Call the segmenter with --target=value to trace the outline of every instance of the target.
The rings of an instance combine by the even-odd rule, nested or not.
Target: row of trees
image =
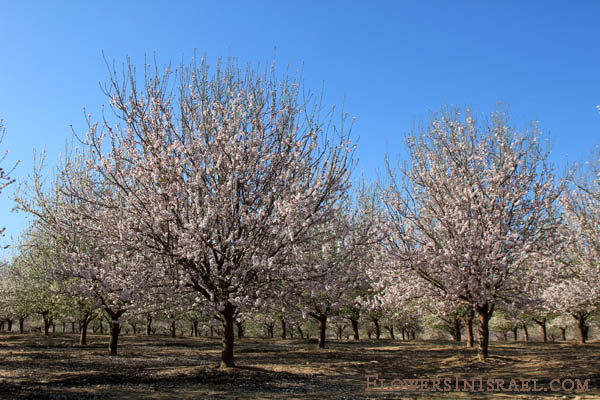
[[[80,333],[80,345],[86,345],[88,332],[107,334],[110,321],[101,308],[94,308],[88,303],[73,298],[53,285],[53,278],[33,264],[18,263],[2,271],[0,278],[3,294],[0,306],[0,332],[42,332],[47,336],[55,332]],[[470,317],[463,306],[462,313],[445,315],[434,311],[425,304],[415,302],[393,312],[384,312],[380,309],[344,307],[328,314],[326,334],[341,339],[376,339],[385,338],[408,340],[418,338],[449,338],[460,343],[466,336],[467,345],[472,347],[476,335],[472,331],[478,327],[478,321]],[[121,333],[150,335],[159,334],[175,337],[184,335],[213,337],[221,334],[221,323],[211,314],[201,309],[182,309],[175,304],[165,303],[145,311],[137,310],[126,313],[120,320]],[[246,336],[272,338],[321,338],[320,346],[325,344],[318,319],[289,309],[285,313],[271,309],[262,309],[247,313],[239,313],[235,318],[236,336],[241,339]],[[567,331],[577,327],[571,315],[552,313],[545,316],[543,324],[534,313],[500,308],[490,321],[490,333],[495,332],[497,338],[501,340],[529,340],[532,335],[544,341],[567,340]]]
[[[481,121],[471,112],[448,109],[432,115],[430,125],[414,131],[406,138],[411,161],[394,169],[388,162],[388,179],[375,185],[351,185],[355,149],[343,113],[338,124],[333,123],[334,110],[325,113],[319,99],[302,92],[297,78],[277,78],[273,68],[260,75],[231,63],[211,71],[205,61],[163,72],[147,66],[142,87],[131,65],[120,78],[114,69],[105,90],[115,115],[97,124],[88,119],[89,130],[78,146],[65,156],[50,183],[45,183],[42,161],[30,181],[23,184],[16,199],[19,209],[34,216],[34,223],[12,266],[33,265],[51,276],[46,282],[54,292],[67,293],[83,312],[101,309],[110,320],[110,353],[116,355],[122,320],[130,315],[172,310],[174,316],[185,309],[216,317],[222,324],[221,367],[234,366],[234,329],[237,321],[256,317],[256,313],[311,317],[319,323],[319,344],[324,347],[328,319],[344,313],[355,328],[361,315],[376,320],[384,317],[407,325],[418,316],[408,310],[425,310],[456,328],[458,320],[472,328],[473,317],[478,319],[480,357],[488,357],[489,321],[499,308],[522,318],[526,313],[543,325],[553,314],[566,312],[576,317],[583,342],[587,333],[586,322],[600,303],[598,255],[598,176],[582,171],[570,180],[556,178],[550,165],[543,135],[536,126],[517,132],[501,110]]]

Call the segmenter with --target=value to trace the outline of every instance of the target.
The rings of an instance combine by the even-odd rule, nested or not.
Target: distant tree
[[[18,163],[18,161],[13,168],[8,171],[1,167],[0,168],[0,195],[4,189],[9,185],[16,181],[9,176],[11,172]],[[4,138],[5,131],[2,118],[0,121],[0,145]],[[5,152],[0,158],[0,165],[4,161],[9,151],[5,151]],[[0,230],[0,236],[2,236],[5,230],[3,226]]]
[[[61,307],[65,300],[60,287],[49,271],[47,267],[56,261],[57,254],[49,243],[47,237],[42,234],[33,226],[24,233],[17,249],[17,254],[11,262],[12,276],[15,292],[15,307],[19,308],[22,317],[32,314],[38,314],[42,317],[44,325],[44,335],[48,337],[50,328],[59,314]]]
[[[384,231],[388,235],[385,246],[390,257],[396,259],[397,274],[403,274],[409,268],[446,296],[449,301],[465,302],[473,307],[479,319],[479,357],[488,358],[489,322],[497,305],[522,299],[519,278],[526,263],[533,257],[538,257],[552,245],[558,225],[558,219],[553,211],[562,186],[557,186],[547,160],[549,152],[542,146],[540,133],[535,125],[523,132],[518,132],[510,126],[506,113],[496,112],[488,119],[480,123],[470,111],[463,114],[458,110],[447,110],[433,115],[427,128],[414,132],[406,139],[411,161],[400,170],[400,176],[390,167],[389,172],[392,183],[384,193],[387,216]]]
[[[591,168],[575,177],[573,183],[573,189],[565,194],[562,198],[562,203],[564,212],[563,239],[566,251],[556,255],[557,262],[550,271],[554,274],[551,282],[544,289],[544,300],[555,313],[568,313],[576,320],[580,338],[580,343],[585,343],[588,338],[589,326],[586,321],[600,308],[600,171],[597,160],[587,165]]]
[[[108,319],[110,332],[109,350],[111,355],[116,355],[121,325],[120,319],[127,311],[131,312],[137,304],[145,304],[142,300],[148,292],[148,288],[158,284],[161,271],[156,266],[160,260],[107,238],[101,228],[101,222],[106,214],[119,212],[118,204],[124,201],[123,197],[102,179],[89,165],[89,154],[80,149],[66,154],[62,163],[57,167],[54,180],[49,185],[45,185],[43,172],[44,168],[43,160],[35,166],[31,181],[22,182],[16,196],[18,208],[33,215],[36,228],[46,240],[46,247],[53,256],[47,259],[43,266],[50,279],[56,282],[64,292],[80,299],[86,299],[90,310],[101,309]],[[87,320],[94,314],[89,314]]]

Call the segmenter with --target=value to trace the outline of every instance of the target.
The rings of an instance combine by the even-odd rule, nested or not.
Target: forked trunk
[[[375,337],[377,340],[380,339],[381,329],[380,331],[379,319],[375,318],[372,319],[374,320],[372,320],[374,324],[375,330]]]
[[[228,302],[227,302],[223,311],[219,312],[218,316],[223,325],[221,360],[220,367],[221,369],[234,367],[234,315],[236,310],[235,306]]]
[[[265,337],[269,338],[273,338],[274,336],[274,324],[270,322],[266,322],[268,323],[265,323]]]
[[[86,345],[87,343],[87,331],[90,323],[95,319],[95,315],[92,313],[88,313],[84,315],[84,317],[79,321],[80,331],[80,345]]]
[[[395,340],[394,330],[393,326],[389,326],[385,328],[388,330],[390,337],[390,339]]]

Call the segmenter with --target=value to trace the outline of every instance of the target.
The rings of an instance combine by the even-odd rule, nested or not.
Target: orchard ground
[[[169,398],[262,399],[350,399],[481,398],[485,399],[530,398],[600,399],[600,342],[594,341],[583,346],[572,342],[492,342],[490,359],[484,363],[477,360],[475,350],[450,341],[413,341],[407,342],[387,340],[329,341],[327,349],[318,351],[316,341],[305,339],[271,339],[245,338],[236,342],[236,368],[218,370],[220,343],[219,338],[199,338],[155,336],[122,336],[118,356],[108,356],[106,336],[90,335],[88,346],[80,346],[76,334],[58,334],[45,338],[37,334],[4,334],[0,335],[0,398],[79,399],[165,399]],[[511,379],[537,379],[537,387],[548,390],[533,393],[487,392],[472,393],[453,391],[449,393],[399,390],[379,391],[367,390],[367,376],[373,381],[375,374],[387,384],[394,378],[407,379],[459,378],[461,383],[463,379],[504,379],[506,388]],[[570,388],[577,378],[582,382],[588,379],[588,390],[583,393],[550,391],[551,379],[563,379],[552,386]]]

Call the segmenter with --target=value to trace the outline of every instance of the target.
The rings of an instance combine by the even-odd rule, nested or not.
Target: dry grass
[[[106,336],[90,335],[88,346],[78,346],[76,335],[59,335],[47,339],[36,335],[6,335],[0,335],[0,398],[81,399],[130,399],[205,398],[242,399],[389,399],[442,398],[447,399],[480,398],[485,399],[528,398],[600,399],[600,343],[595,342],[582,346],[572,343],[491,343],[491,358],[484,363],[477,360],[474,350],[466,349],[464,345],[447,342],[404,342],[387,340],[352,342],[331,341],[327,349],[318,351],[315,342],[307,340],[280,340],[244,339],[236,343],[236,368],[224,371],[217,369],[220,341],[216,338],[181,338],[126,336],[121,339],[119,357],[108,357]],[[584,393],[565,392],[509,393],[488,392],[472,393],[453,391],[449,393],[393,390],[381,391],[366,391],[366,375],[376,375],[389,383],[394,379],[475,378],[504,379],[507,384],[513,378],[537,379],[537,387],[548,387],[553,378],[589,379],[588,391]]]

